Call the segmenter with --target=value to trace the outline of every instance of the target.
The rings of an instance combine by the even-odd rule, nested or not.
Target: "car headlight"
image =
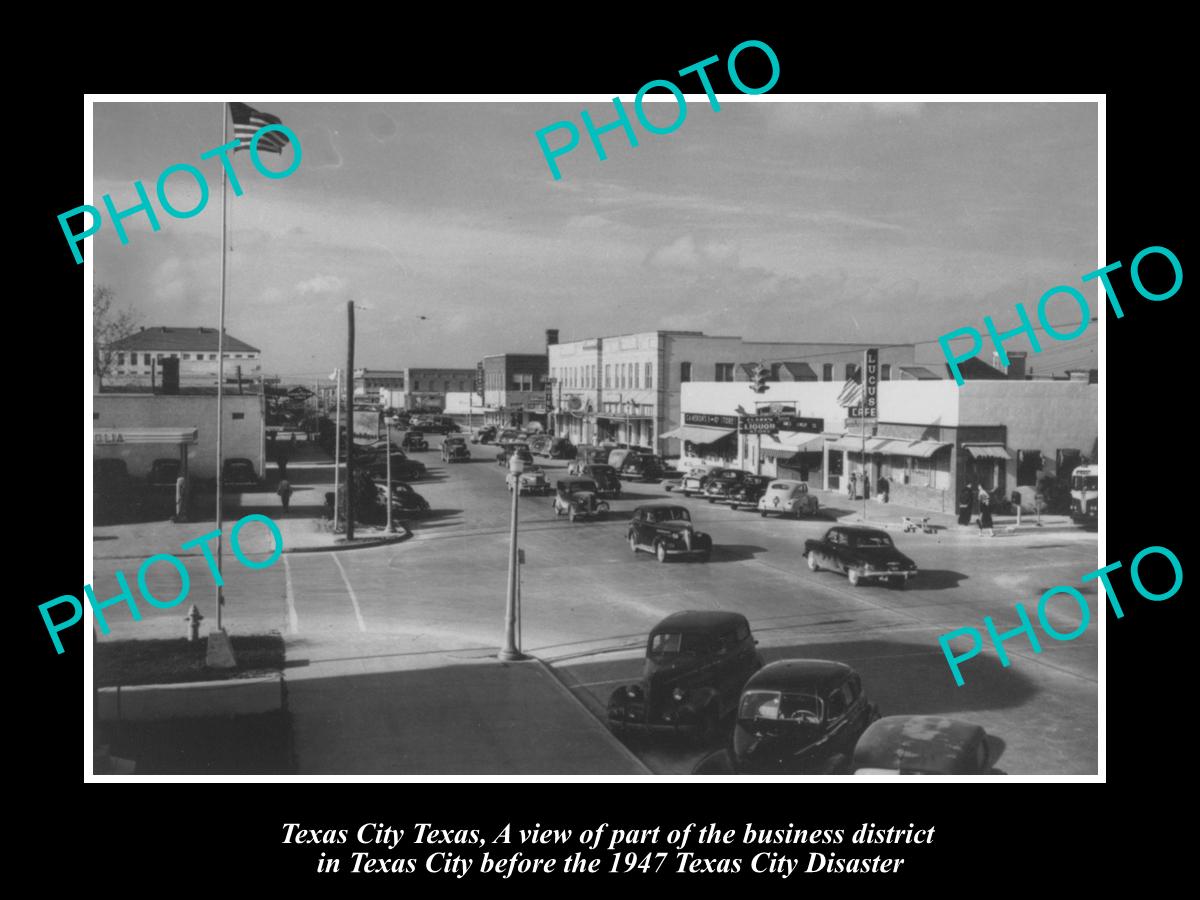
[[[680,702],[684,699],[685,693],[683,689],[677,686],[672,692],[672,697],[675,701]]]

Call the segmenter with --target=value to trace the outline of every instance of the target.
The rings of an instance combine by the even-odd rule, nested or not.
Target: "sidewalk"
[[[298,774],[553,775],[645,775],[650,773],[538,660],[509,663],[496,660],[494,647],[431,651],[415,646],[399,653],[394,635],[358,638],[288,639],[287,695]]]

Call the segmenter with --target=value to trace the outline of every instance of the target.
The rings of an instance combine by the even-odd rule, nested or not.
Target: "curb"
[[[413,537],[415,533],[410,530],[407,534],[397,535],[393,537],[377,539],[366,541],[357,541],[353,544],[347,544],[343,541],[342,545],[305,547],[300,547],[289,550],[285,549],[283,553],[293,554],[304,553],[339,552],[398,544]]]
[[[578,706],[595,726],[595,730],[602,733],[605,740],[616,748],[620,754],[633,764],[640,775],[645,776],[654,776],[654,773],[611,732],[607,725],[600,721],[590,709],[562,681],[551,666],[537,657],[529,658],[540,667],[561,692],[569,698],[572,704]]]
[[[218,681],[108,687],[97,689],[93,715],[99,722],[149,721],[216,716],[249,715],[286,709],[284,681],[280,672],[269,676]]]

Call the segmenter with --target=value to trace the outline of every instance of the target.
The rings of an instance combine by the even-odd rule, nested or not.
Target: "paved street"
[[[1072,532],[990,539],[969,535],[893,535],[899,547],[916,560],[923,574],[906,590],[850,585],[842,575],[810,572],[800,552],[805,538],[821,534],[834,516],[852,512],[844,499],[818,521],[776,520],[664,492],[660,485],[634,485],[621,497],[608,521],[570,523],[554,516],[550,498],[521,498],[521,545],[528,555],[523,574],[523,649],[547,663],[577,698],[600,717],[613,686],[639,678],[646,633],[662,616],[679,609],[733,609],[748,616],[766,660],[798,656],[840,660],[855,666],[882,713],[941,713],[981,724],[999,741],[998,769],[1012,773],[1094,773],[1097,768],[1097,639],[1095,583],[1080,588],[1093,608],[1093,623],[1082,637],[1065,644],[1043,638],[1043,653],[1035,655],[1024,637],[1008,642],[1012,665],[1004,670],[992,652],[964,664],[965,687],[956,687],[936,640],[941,633],[994,616],[1002,631],[1017,624],[1012,605],[1019,599],[1032,611],[1041,592],[1057,583],[1079,586],[1079,575],[1097,568],[1096,535]],[[338,553],[287,554],[268,570],[252,571],[226,557],[227,627],[236,632],[279,630],[288,640],[289,680],[302,680],[302,669],[333,659],[362,659],[365,672],[428,672],[488,657],[502,640],[510,499],[492,445],[472,446],[473,462],[444,466],[433,435],[429,452],[412,455],[428,464],[432,478],[413,485],[434,507],[431,516],[412,522],[413,538],[395,546]],[[674,561],[662,566],[647,553],[632,554],[626,542],[626,513],[641,502],[677,499],[689,506],[699,529],[712,533],[715,547],[710,563]],[[112,639],[182,636],[186,606],[163,611],[141,604],[146,620],[132,623],[123,607],[111,608]],[[654,773],[689,772],[701,749],[668,743],[631,744],[631,748]],[[190,600],[212,617],[213,582],[202,556],[186,558],[192,581]],[[113,571],[122,568],[132,581],[140,558],[96,560],[94,584],[99,599],[116,593]],[[316,498],[330,488],[331,468],[292,466],[293,483]],[[168,566],[156,566],[147,580],[152,591],[169,599],[177,593],[178,581]],[[1079,621],[1064,602],[1050,618],[1060,631],[1072,631]],[[532,746],[547,726],[529,718],[527,739]],[[422,700],[416,715],[433,716],[437,706]],[[429,760],[413,760],[410,771],[428,771]],[[564,464],[544,462],[552,479]],[[455,762],[448,771],[471,771]]]

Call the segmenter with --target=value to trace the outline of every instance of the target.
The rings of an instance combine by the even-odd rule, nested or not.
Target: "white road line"
[[[298,633],[298,619],[294,602],[294,597],[288,553],[283,554],[285,577],[285,597],[288,611],[289,625],[289,633],[294,634]]]
[[[346,586],[347,591],[353,606],[355,615],[360,632],[366,632],[365,622],[362,617],[356,595],[350,583],[346,572],[336,552],[331,554]]]

